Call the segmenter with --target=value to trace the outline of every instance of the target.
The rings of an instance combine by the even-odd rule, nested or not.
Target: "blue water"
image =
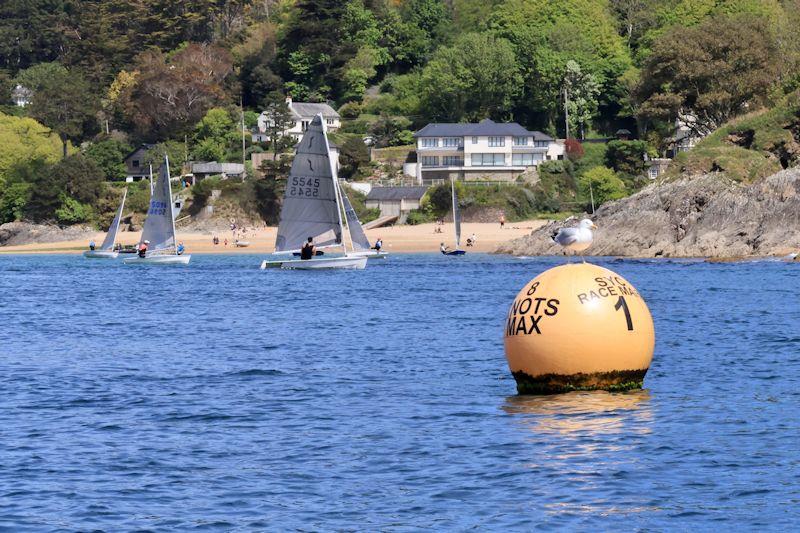
[[[395,256],[362,272],[290,272],[257,270],[258,256],[194,256],[190,268],[143,268],[66,256],[0,256],[0,530],[368,530],[373,531],[582,529],[587,530],[796,529],[800,511],[800,265],[779,263],[713,264],[694,262],[599,262],[631,280],[647,300],[656,323],[657,347],[645,390],[630,394],[578,393],[548,397],[518,397],[503,355],[502,336],[506,309],[524,283],[556,261],[472,255],[456,260],[438,255]]]

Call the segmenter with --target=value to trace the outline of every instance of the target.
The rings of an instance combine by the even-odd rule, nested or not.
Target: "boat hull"
[[[124,264],[138,264],[145,265],[149,264],[166,265],[188,265],[192,255],[162,255],[148,256],[143,258],[136,255],[136,256],[123,259]]]
[[[388,256],[388,252],[362,251],[364,252],[352,252],[348,254],[348,256],[363,257],[370,259],[384,259]]]
[[[273,261],[264,260],[261,265],[261,269],[276,268],[291,270],[328,270],[332,269],[353,270],[363,270],[366,266],[367,258],[348,255],[343,257],[318,258],[307,260],[295,260]]]
[[[454,251],[441,252],[445,255],[450,256],[461,256],[466,254],[466,251],[462,250],[452,250]]]
[[[86,258],[95,259],[116,259],[120,253],[110,250],[88,250],[83,252],[83,256]]]

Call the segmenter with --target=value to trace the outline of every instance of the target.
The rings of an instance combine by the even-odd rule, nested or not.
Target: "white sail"
[[[275,252],[297,251],[311,237],[317,247],[342,244],[342,224],[333,172],[329,152],[329,146],[321,115],[317,115],[310,124],[297,148],[286,186],[275,248]]]
[[[355,211],[343,187],[340,187],[347,224],[349,229],[354,251],[369,251],[371,248],[370,243],[366,235]]]
[[[126,198],[127,192],[127,187],[123,194],[122,200],[115,217],[111,224],[104,240],[99,250],[105,250],[109,251],[113,250],[116,240],[117,235]]]
[[[458,206],[458,202],[457,195],[455,187],[455,181],[451,179],[452,200],[453,206],[453,215],[456,244],[457,249],[460,245],[461,229],[461,221],[460,212]]]
[[[165,162],[161,165],[156,183],[154,187],[140,242],[149,241],[148,253],[166,250],[175,253],[176,243],[168,160],[165,155]]]

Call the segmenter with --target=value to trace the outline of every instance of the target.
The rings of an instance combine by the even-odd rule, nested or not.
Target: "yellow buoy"
[[[623,390],[641,388],[653,355],[655,339],[653,321],[647,305],[636,289],[625,279],[611,270],[587,263],[563,265],[549,269],[532,280],[519,292],[508,313],[504,339],[506,357],[520,394],[544,394],[578,390]]]

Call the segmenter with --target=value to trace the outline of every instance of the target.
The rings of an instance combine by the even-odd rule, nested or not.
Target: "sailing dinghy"
[[[450,256],[458,256],[465,255],[466,251],[460,249],[461,221],[460,212],[458,206],[458,200],[456,190],[454,185],[455,181],[451,178],[452,207],[453,211],[454,228],[456,248],[453,250],[442,250],[442,254]]]
[[[140,242],[149,241],[148,249],[144,258],[138,255],[123,259],[125,264],[186,264],[190,263],[191,255],[178,254],[175,226],[175,212],[172,199],[168,158],[165,154],[165,160],[159,170],[157,182],[154,187]]]
[[[382,259],[387,257],[388,253],[375,250],[372,248],[355,211],[343,187],[339,186],[342,198],[345,217],[351,238],[353,251],[350,255],[357,256],[363,256],[372,259]]]
[[[123,194],[122,200],[104,240],[99,249],[85,251],[83,254],[85,258],[104,259],[114,259],[118,257],[119,252],[114,249],[125,202],[127,193],[127,187]]]
[[[343,239],[344,229],[341,198],[322,116],[318,114],[310,124],[297,148],[288,179],[280,219],[275,248],[275,254],[291,254],[300,250],[308,237],[312,237],[316,248],[342,247],[344,256],[316,256],[310,260],[292,259],[263,260],[260,269],[273,268],[313,270],[322,269],[365,269],[367,257],[355,256],[348,252]]]

